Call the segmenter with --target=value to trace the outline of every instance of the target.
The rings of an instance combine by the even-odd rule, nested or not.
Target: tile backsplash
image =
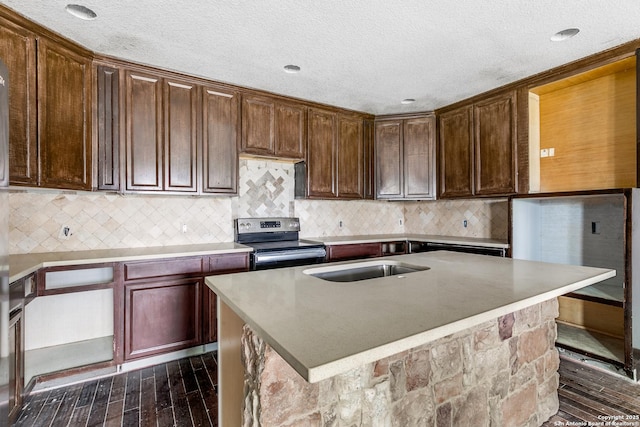
[[[294,165],[290,163],[267,160],[241,159],[239,171],[239,196],[229,197],[152,196],[98,193],[12,189],[9,198],[9,250],[11,254],[190,244],[228,242],[233,240],[233,219],[238,217],[297,216],[301,218],[302,237],[341,235],[408,233],[442,234],[458,236],[507,238],[507,200],[470,200],[423,202],[352,201],[306,200],[294,198]],[[72,235],[65,239],[59,235],[63,226],[69,226]],[[463,219],[467,219],[467,229],[462,226]]]
[[[293,163],[250,159],[241,159],[239,167],[239,180],[238,197],[231,198],[235,217],[294,217],[294,192],[295,176]]]
[[[310,200],[295,200],[295,206],[296,216],[300,217],[302,237],[339,236],[374,234],[404,233],[404,218],[403,203],[378,201]]]
[[[118,195],[99,193],[59,193],[22,192],[10,194],[10,253],[48,252],[172,245],[232,241],[233,237],[231,210],[231,200],[227,198],[209,198]],[[68,225],[72,234],[66,239],[59,237],[60,229]],[[184,225],[187,232],[182,232]]]
[[[405,232],[412,234],[432,234],[464,237],[506,239],[508,238],[508,199],[466,199],[464,200],[444,200],[429,202],[405,202]],[[463,225],[466,219],[466,227]]]

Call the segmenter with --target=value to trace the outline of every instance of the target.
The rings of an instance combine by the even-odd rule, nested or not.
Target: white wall
[[[37,297],[25,307],[25,350],[29,350],[108,336],[113,336],[113,291],[110,289]]]
[[[540,230],[541,215],[540,210],[540,204],[537,200],[521,199],[517,199],[512,202],[512,215],[513,219],[512,223],[512,258],[517,259],[541,261],[540,244],[541,235]]]
[[[605,282],[622,285],[624,277],[624,198],[621,194],[597,196],[530,199],[513,199],[513,258],[617,269],[617,277]],[[592,222],[599,222],[600,234],[592,234]]]

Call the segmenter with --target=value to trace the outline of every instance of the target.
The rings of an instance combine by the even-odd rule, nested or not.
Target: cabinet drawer
[[[209,272],[216,274],[222,274],[236,272],[248,271],[249,265],[249,258],[248,253],[242,253],[238,254],[233,254],[215,255],[209,257]]]
[[[328,255],[329,261],[376,257],[381,256],[381,247],[380,243],[367,243],[363,244],[358,244],[338,245],[328,246]]]
[[[185,275],[202,273],[203,269],[203,257],[195,257],[193,258],[183,258],[167,259],[150,261],[125,263],[124,268],[124,276],[126,281],[138,279],[179,275]]]

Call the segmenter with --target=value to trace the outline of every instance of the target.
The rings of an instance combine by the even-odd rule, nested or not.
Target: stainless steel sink
[[[302,271],[306,274],[325,280],[336,282],[351,282],[363,280],[393,276],[403,277],[404,275],[420,271],[428,270],[429,267],[411,265],[399,262],[379,260],[374,261],[313,268]]]

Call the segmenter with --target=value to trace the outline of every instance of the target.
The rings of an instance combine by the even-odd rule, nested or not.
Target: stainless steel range
[[[250,270],[257,270],[293,266],[323,263],[327,254],[323,243],[299,239],[300,223],[299,218],[274,217],[276,218],[239,218],[234,221],[235,242],[252,247],[254,251],[250,256]]]

